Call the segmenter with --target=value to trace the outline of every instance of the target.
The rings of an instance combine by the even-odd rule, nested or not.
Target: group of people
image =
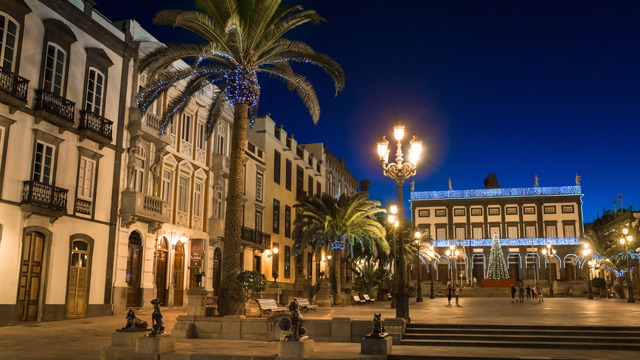
[[[459,301],[460,289],[459,287],[455,287],[455,289],[449,284],[446,289],[446,293],[448,300],[448,304],[450,305],[451,303],[452,295],[455,295],[455,302],[459,307]]]
[[[544,298],[541,289],[540,285],[537,285],[537,287],[532,287],[527,284],[526,291],[527,300],[531,300],[540,302],[544,302]],[[512,283],[511,287],[512,303],[517,302],[523,303],[525,299],[524,297],[525,289],[521,283],[518,290]],[[520,296],[517,301],[515,297],[517,291]]]

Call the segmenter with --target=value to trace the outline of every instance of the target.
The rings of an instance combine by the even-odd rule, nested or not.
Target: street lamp
[[[548,242],[545,249],[542,250],[543,255],[546,257],[546,263],[548,268],[549,284],[549,288],[550,297],[554,297],[553,282],[552,283],[551,266],[550,259],[554,256],[556,255],[556,251],[552,246],[550,242]]]
[[[430,244],[428,254],[430,259],[429,264],[430,286],[430,299],[435,299],[434,288],[434,280],[433,276],[434,266],[433,262],[438,258],[438,256],[434,251],[434,246]]]
[[[450,265],[451,271],[450,270],[451,276],[451,280],[452,284],[454,287],[456,286],[457,268],[456,260],[460,254],[460,252],[454,245],[450,245],[449,249],[446,251],[446,255],[452,259],[453,259],[453,266]],[[450,259],[450,263],[451,265],[451,261]]]
[[[588,264],[588,299],[593,299],[592,289],[591,284],[591,269],[594,263],[594,261],[589,259]],[[585,259],[590,255],[592,251],[589,247],[589,243],[585,243],[584,245],[585,249],[583,251],[583,255]]]
[[[625,245],[625,253],[627,260],[627,271],[626,278],[628,286],[628,303],[635,303],[633,292],[633,288],[631,283],[630,274],[630,258],[628,250],[628,245],[633,239],[632,235],[627,235],[629,230],[625,227],[622,231],[624,236],[620,239],[620,243]]]
[[[390,213],[391,213],[388,217],[388,222],[394,226],[393,233],[393,239],[394,239],[392,251],[393,263],[391,270],[392,270],[393,280],[393,287],[392,292],[394,296],[391,300],[390,308],[396,308],[396,301],[397,281],[396,268],[397,264],[396,259],[396,248],[397,244],[396,237],[397,229],[399,225],[399,221],[397,220],[395,215],[397,212],[397,206],[393,202],[390,207]]]
[[[393,127],[394,131],[394,137],[397,142],[396,161],[391,163],[387,162],[390,152],[388,148],[389,142],[383,137],[377,144],[379,159],[384,175],[394,180],[397,184],[398,200],[398,218],[402,219],[403,215],[402,208],[402,187],[405,181],[410,177],[416,175],[417,163],[422,151],[422,142],[415,137],[410,141],[409,159],[408,163],[404,161],[401,141],[404,137],[404,125],[398,123]],[[395,298],[397,298],[396,305],[396,318],[403,318],[410,321],[409,310],[408,293],[405,280],[405,268],[406,264],[405,260],[404,247],[399,245],[398,255],[400,264],[398,278],[398,289]],[[402,243],[402,232],[400,232],[400,243]]]
[[[420,254],[421,240],[420,242],[421,235],[420,231],[416,231],[414,235],[415,235],[417,248],[416,259],[417,260],[418,276],[417,295],[416,302],[423,302],[421,283],[421,263]]]

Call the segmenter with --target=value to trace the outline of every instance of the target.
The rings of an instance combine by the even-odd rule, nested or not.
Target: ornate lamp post
[[[430,245],[429,249],[428,254],[430,258],[429,266],[430,284],[430,299],[435,299],[434,288],[434,279],[433,277],[434,265],[433,263],[438,257],[434,251],[434,249],[433,245]]]
[[[552,248],[552,246],[550,242],[546,244],[546,249],[541,250],[543,254],[546,258],[546,263],[548,268],[549,284],[549,288],[550,297],[554,297],[553,282],[552,280],[551,265],[550,261],[551,257],[552,257],[556,255],[556,250]]]
[[[451,282],[453,287],[457,286],[456,285],[457,279],[456,281],[457,275],[456,261],[461,252],[453,245],[450,245],[449,249],[446,251],[446,255],[452,259],[453,259],[453,266],[450,266],[451,270]],[[451,265],[451,260],[450,263]]]
[[[388,143],[384,136],[377,144],[377,148],[380,162],[384,175],[391,178],[396,182],[398,191],[398,218],[402,219],[403,215],[402,196],[402,187],[405,181],[410,177],[416,175],[417,163],[422,150],[422,143],[414,136],[410,143],[411,147],[409,153],[409,162],[404,162],[401,142],[404,137],[404,125],[398,123],[394,128],[394,137],[397,141],[396,162],[388,163],[389,152]],[[398,253],[400,264],[398,274],[398,289],[396,293],[396,318],[403,318],[410,321],[409,312],[408,293],[405,280],[405,270],[406,264],[404,250],[404,246],[399,246]],[[400,231],[399,241],[402,243],[402,232]]]
[[[591,284],[591,269],[594,263],[594,261],[589,259],[588,264],[588,299],[593,299],[592,289]],[[590,248],[589,250],[589,245],[590,244],[586,243],[584,245],[585,249],[583,251],[583,255],[586,259],[592,252]]]
[[[418,230],[417,232],[416,230],[415,235],[417,247],[417,252],[416,257],[417,261],[418,275],[417,295],[416,302],[423,302],[421,283],[421,265],[420,252],[421,242],[420,237],[421,239],[421,234]]]
[[[625,244],[625,252],[627,260],[627,272],[626,277],[628,288],[628,303],[635,303],[635,301],[633,293],[633,289],[630,277],[630,257],[628,249],[628,245],[633,239],[632,235],[627,235],[629,230],[625,227],[622,231],[624,236],[620,240],[621,244]]]
[[[391,213],[388,217],[388,222],[394,226],[394,244],[392,250],[392,263],[393,287],[392,292],[394,296],[391,300],[391,305],[390,303],[391,308],[396,308],[396,301],[397,279],[397,273],[396,268],[397,264],[396,259],[396,248],[397,242],[396,237],[397,229],[399,225],[399,221],[397,220],[395,215],[397,212],[397,206],[393,202],[390,207],[390,213]]]

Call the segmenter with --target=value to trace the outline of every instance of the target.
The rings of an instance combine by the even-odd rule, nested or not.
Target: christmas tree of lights
[[[497,232],[494,232],[492,245],[489,262],[487,274],[487,279],[504,279],[509,278],[509,276],[506,264],[501,247],[499,239]]]

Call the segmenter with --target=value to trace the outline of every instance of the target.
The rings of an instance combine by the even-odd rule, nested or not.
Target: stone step
[[[608,337],[633,338],[640,338],[640,331],[620,331],[588,330],[573,329],[571,330],[555,330],[533,329],[470,329],[424,328],[407,328],[405,332],[405,337],[420,335],[445,334],[455,335],[468,334],[478,334],[499,336],[508,335],[552,336],[564,335],[568,333],[573,336],[592,337]]]
[[[640,337],[628,338],[620,338],[612,336],[600,337],[569,336],[565,335],[563,336],[557,335],[553,336],[511,335],[500,335],[498,336],[490,334],[453,334],[447,333],[445,334],[409,334],[404,336],[402,340],[437,340],[441,341],[450,340],[496,341],[507,342],[523,342],[564,343],[582,343],[586,344],[595,343],[624,344],[640,344]]]
[[[536,348],[559,349],[605,350],[626,350],[631,351],[640,350],[640,344],[615,344],[607,343],[561,342],[541,342],[521,341],[517,342],[494,340],[493,341],[483,340],[416,340],[408,339],[401,342],[402,345],[418,346],[440,346],[463,347],[492,347],[515,348]]]
[[[566,325],[562,326],[540,325],[516,325],[494,324],[439,324],[417,323],[412,322],[412,323],[407,324],[407,329],[437,328],[448,329],[489,329],[538,330],[566,330],[571,331],[580,330],[616,332],[614,331],[640,332],[640,327],[632,326],[582,326]]]

